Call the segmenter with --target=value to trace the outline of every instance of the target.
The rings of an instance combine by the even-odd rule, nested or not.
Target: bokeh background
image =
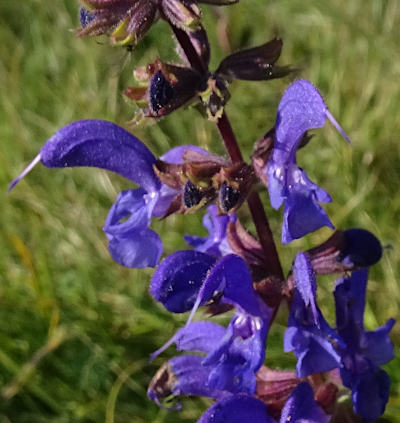
[[[160,21],[133,52],[109,46],[106,39],[76,39],[71,29],[78,27],[76,1],[1,0],[0,7],[0,423],[73,422],[194,422],[210,403],[204,399],[185,399],[182,412],[164,411],[146,399],[147,384],[160,364],[175,353],[173,347],[150,365],[148,355],[165,342],[184,321],[187,316],[172,316],[152,301],[147,289],[152,270],[137,271],[120,267],[109,258],[106,238],[101,229],[109,208],[120,190],[130,188],[130,183],[115,175],[93,169],[49,170],[40,165],[7,196],[7,185],[37,153],[45,140],[66,123],[83,118],[103,118],[125,125],[138,111],[121,96],[124,87],[132,84],[132,69],[160,57],[165,60],[178,60],[168,26]],[[400,301],[399,277],[400,161],[400,4],[398,0],[246,0],[226,8],[202,7],[212,47],[212,63],[215,67],[227,52],[260,44],[278,35],[285,43],[280,63],[294,65],[321,90],[331,111],[355,144],[351,149],[329,124],[317,132],[310,144],[299,153],[299,161],[312,179],[329,191],[335,201],[326,208],[337,228],[362,227],[373,231],[386,247],[381,262],[371,269],[366,311],[366,326],[371,330],[398,313]],[[232,98],[227,109],[247,159],[252,151],[252,144],[273,125],[279,100],[290,79],[256,83],[234,83],[231,88]],[[204,120],[195,110],[181,110],[153,125],[132,128],[157,156],[176,144],[196,143],[216,153],[224,152],[213,123]],[[172,217],[153,225],[162,235],[166,254],[184,246],[183,233],[204,234],[200,215]],[[282,339],[287,313],[283,307],[268,344],[267,365],[291,368],[295,362],[291,354],[282,354]],[[384,368],[392,375],[391,398],[382,422],[400,422],[400,361],[398,357]],[[323,230],[280,249],[286,272],[297,250],[315,245],[328,237],[331,231]],[[319,287],[319,303],[333,323],[332,278],[322,278]],[[278,241],[280,236],[281,212],[271,211],[265,191],[261,194]],[[399,323],[391,335],[396,346],[400,340]],[[243,209],[242,217],[246,222],[247,212]]]

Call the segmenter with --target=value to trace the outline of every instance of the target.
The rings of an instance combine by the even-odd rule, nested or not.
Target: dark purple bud
[[[220,213],[230,213],[238,209],[246,199],[248,195],[251,191],[252,187],[256,180],[253,168],[245,163],[236,163],[227,167],[222,167],[219,172],[214,178],[214,188],[219,189],[218,198],[218,205]]]
[[[230,55],[223,60],[215,73],[227,78],[255,81],[258,80],[266,80],[283,77],[293,71],[288,67],[278,67],[274,65],[281,53],[282,45],[282,40],[278,39],[274,39],[260,46],[239,51]]]
[[[224,213],[228,213],[232,209],[238,204],[240,197],[240,191],[235,189],[231,186],[224,182],[221,186],[219,192],[218,198],[220,207]]]
[[[382,247],[379,241],[373,234],[368,231],[363,229],[356,228],[343,231],[337,231],[327,240],[319,246],[306,251],[311,260],[314,271],[318,274],[329,274],[350,271],[371,266],[380,260],[382,253]]]
[[[128,87],[124,93],[129,98],[138,103],[139,107],[143,108],[143,103],[147,103],[147,107],[143,110],[145,116],[155,118],[164,116],[195,99],[204,88],[204,76],[195,71],[191,68],[164,63],[157,59],[154,63],[148,64],[146,68],[137,68],[135,72],[136,78],[141,81],[148,81],[148,87],[145,92],[142,87]]]
[[[224,107],[229,99],[230,98],[230,94],[227,88],[229,83],[224,79],[217,75],[213,75],[207,80],[207,85],[203,91],[200,96],[203,104],[207,113],[209,119],[213,121],[217,121],[222,115]]]
[[[159,110],[167,106],[170,102],[173,97],[174,93],[173,87],[165,77],[161,71],[158,71],[153,77],[149,89],[149,105],[152,111],[156,114],[158,114]]]
[[[187,34],[193,46],[203,65],[204,69],[207,69],[210,61],[210,47],[207,35],[207,33],[202,26],[199,30],[195,31],[189,31]],[[179,51],[189,64],[190,64],[189,58],[187,57],[185,52]]]
[[[371,266],[379,261],[382,256],[382,247],[378,239],[370,232],[366,230],[356,228],[358,229],[351,229],[344,231],[345,245],[338,258],[342,263],[352,265],[357,268]]]
[[[187,181],[184,187],[183,197],[184,205],[189,209],[199,204],[203,198],[203,194],[199,188],[197,187],[189,180],[190,181]]]

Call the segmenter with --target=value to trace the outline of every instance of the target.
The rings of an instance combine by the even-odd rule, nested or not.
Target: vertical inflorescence
[[[104,226],[112,258],[121,265],[132,268],[157,267],[150,283],[150,294],[171,313],[189,313],[187,323],[162,347],[152,355],[152,359],[174,344],[180,354],[165,363],[151,381],[147,396],[161,406],[180,407],[171,398],[187,395],[211,396],[216,403],[200,417],[199,423],[234,423],[250,420],[254,423],[285,422],[337,422],[344,413],[338,400],[345,387],[351,396],[354,411],[366,421],[373,421],[383,413],[388,399],[390,378],[379,366],[393,359],[393,346],[389,338],[394,319],[374,331],[366,331],[363,324],[368,268],[380,259],[383,250],[375,236],[362,229],[338,230],[325,242],[308,251],[298,252],[287,275],[283,272],[266,214],[254,186],[262,184],[268,189],[271,206],[277,210],[283,205],[282,243],[286,244],[324,226],[335,228],[320,203],[331,202],[330,194],[309,179],[296,160],[296,151],[310,142],[309,130],[324,127],[327,118],[350,144],[349,139],[332,115],[317,88],[309,81],[297,80],[288,87],[279,103],[275,124],[255,145],[251,163],[245,163],[225,110],[232,80],[263,81],[288,76],[294,68],[277,65],[283,44],[276,38],[264,44],[228,55],[214,71],[209,69],[210,47],[197,2],[220,6],[234,4],[234,0],[81,0],[79,37],[108,34],[112,43],[118,45],[135,45],[159,18],[168,21],[177,43],[182,63],[166,63],[159,59],[134,72],[140,85],[126,88],[124,95],[141,105],[145,118],[158,119],[184,106],[196,104],[217,126],[229,157],[221,157],[194,145],[179,145],[157,159],[140,140],[114,123],[101,120],[89,120],[73,122],[59,130],[47,141],[34,161],[10,184],[10,189],[39,162],[50,168],[85,166],[97,167],[118,173],[139,186],[120,193],[110,210]],[[203,223],[208,236],[185,235],[189,248],[169,255],[160,262],[163,250],[161,238],[150,226],[153,218],[165,218],[173,214],[195,213],[206,208]],[[285,352],[293,351],[297,359],[296,371],[273,370],[265,365],[266,345],[278,308],[286,300],[290,309],[283,347]],[[322,274],[337,274],[335,286],[336,326],[329,325],[317,303],[317,277]],[[226,327],[208,320],[194,320],[199,307],[212,315],[230,312],[231,320]],[[246,202],[256,229],[256,237],[247,231],[236,213]]]

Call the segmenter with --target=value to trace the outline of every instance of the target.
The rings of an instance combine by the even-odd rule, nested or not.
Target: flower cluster
[[[175,409],[181,406],[174,398],[186,395],[207,396],[217,401],[200,418],[199,423],[237,423],[249,418],[255,423],[292,422],[329,423],[341,409],[340,392],[351,394],[354,411],[366,421],[376,420],[383,412],[388,399],[390,380],[388,374],[379,367],[393,358],[393,346],[388,335],[394,324],[393,319],[374,331],[365,330],[363,322],[367,284],[368,268],[378,262],[382,254],[381,244],[371,232],[356,228],[336,232],[322,244],[307,251],[299,251],[286,278],[282,270],[270,229],[255,187],[261,183],[268,189],[271,206],[276,209],[284,206],[281,239],[286,244],[324,226],[335,228],[320,203],[331,202],[330,194],[313,182],[297,164],[296,152],[310,141],[309,130],[324,127],[327,118],[350,144],[349,139],[330,112],[320,92],[308,80],[297,80],[288,87],[279,102],[275,125],[256,145],[250,164],[244,162],[224,109],[229,96],[227,88],[232,79],[260,81],[286,76],[292,69],[275,65],[282,50],[282,40],[275,39],[261,46],[242,50],[226,57],[214,72],[209,71],[210,48],[196,0],[85,0],[81,9],[79,36],[110,34],[114,44],[137,43],[159,17],[169,22],[181,50],[182,65],[164,63],[160,59],[136,71],[138,79],[146,80],[146,86],[127,88],[125,95],[144,104],[145,116],[159,118],[189,103],[198,103],[217,124],[230,157],[217,156],[195,145],[179,145],[157,159],[140,140],[114,123],[102,120],[87,120],[70,123],[55,133],[44,145],[36,158],[10,185],[10,190],[39,162],[49,168],[84,166],[101,168],[122,175],[138,186],[120,193],[109,211],[104,227],[111,257],[121,265],[134,268],[157,267],[150,282],[150,294],[170,313],[188,313],[187,323],[151,356],[152,361],[173,344],[180,354],[163,364],[149,385],[148,397],[161,406]],[[175,252],[160,261],[163,250],[161,238],[150,226],[152,219],[197,212],[207,206],[203,220],[208,236],[184,235],[190,249]],[[284,300],[290,307],[283,348],[284,352],[293,352],[297,359],[296,373],[266,368],[267,339],[279,307]],[[317,303],[317,275],[338,274],[333,295],[336,306],[336,325],[329,324]],[[247,201],[258,237],[245,229],[237,212]],[[229,323],[225,326],[209,320],[194,320],[200,309],[213,316],[229,312]],[[205,0],[197,2],[218,5],[236,3],[232,0]]]

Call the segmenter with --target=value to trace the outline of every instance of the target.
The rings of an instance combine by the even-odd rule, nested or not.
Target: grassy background
[[[157,368],[173,349],[149,365],[147,356],[167,340],[185,319],[169,315],[151,300],[147,288],[152,271],[136,271],[120,267],[110,259],[101,226],[118,192],[130,186],[123,178],[92,169],[49,170],[39,165],[8,197],[5,193],[7,185],[36,154],[46,139],[65,123],[84,118],[105,118],[124,125],[136,112],[119,94],[131,81],[132,67],[152,61],[156,55],[175,60],[174,46],[166,25],[160,21],[133,54],[108,46],[106,40],[77,40],[69,30],[77,26],[77,7],[75,1],[4,0],[0,1],[0,194],[1,198],[0,225],[0,423],[55,422],[194,422],[209,403],[205,399],[185,400],[183,412],[169,414],[146,399],[146,386]],[[400,300],[399,277],[400,160],[400,3],[396,0],[307,0],[247,0],[233,6],[217,10],[203,6],[205,21],[213,48],[212,62],[215,66],[226,53],[224,49],[236,49],[260,44],[278,34],[285,41],[281,62],[303,68],[302,76],[314,82],[324,95],[331,110],[355,144],[351,150],[330,125],[318,132],[310,145],[298,155],[310,177],[330,192],[335,201],[326,209],[338,228],[357,226],[371,229],[387,246],[382,261],[371,270],[365,325],[372,329],[398,314]],[[247,157],[254,141],[272,126],[280,97],[288,83],[287,79],[265,83],[236,83],[231,87],[232,99],[227,109]],[[157,123],[134,131],[157,155],[182,142],[198,144],[220,154],[223,150],[213,124],[205,121],[193,110],[180,111]],[[166,254],[183,247],[182,233],[200,233],[201,216],[187,216],[154,223],[154,227],[162,233]],[[398,357],[386,367],[393,379],[390,401],[383,421],[400,422],[400,361]],[[281,336],[284,326],[284,315],[268,344],[268,364],[290,366],[294,360],[281,354]],[[281,249],[286,271],[297,250],[319,243],[330,234],[326,229]],[[332,318],[331,278],[322,279],[319,296],[325,312]],[[263,194],[273,229],[279,234],[281,213],[270,210],[267,197]],[[216,32],[226,24],[230,46],[220,42]],[[392,339],[398,346],[400,334],[399,325],[394,328]]]

